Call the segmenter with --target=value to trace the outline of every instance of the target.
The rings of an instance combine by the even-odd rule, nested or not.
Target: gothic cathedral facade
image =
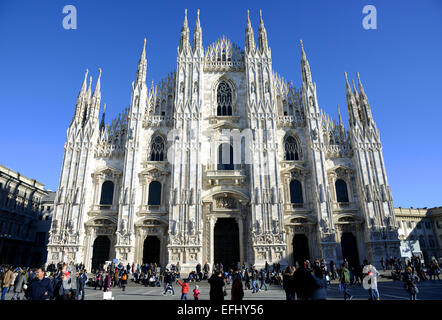
[[[60,181],[55,200],[53,219],[48,247],[48,262],[82,262],[89,270],[115,258],[125,264],[158,262],[162,265],[180,263],[183,271],[193,270],[197,263],[252,264],[258,266],[274,262],[285,265],[306,259],[322,258],[340,263],[345,258],[351,263],[361,263],[365,258],[377,263],[382,256],[399,256],[399,243],[391,193],[387,180],[379,132],[373,119],[368,99],[358,74],[359,87],[351,87],[345,74],[347,107],[349,119],[348,130],[344,128],[340,113],[338,121],[334,121],[320,109],[308,60],[301,41],[301,64],[302,86],[298,89],[273,71],[271,53],[261,12],[257,46],[248,13],[243,50],[224,37],[205,49],[202,44],[202,30],[198,14],[191,47],[186,11],[178,48],[176,70],[163,81],[149,89],[146,84],[147,62],[145,41],[132,89],[131,106],[105,125],[105,105],[100,119],[100,74],[92,94],[92,77],[87,85],[87,71],[76,103],[75,114],[68,129]]]

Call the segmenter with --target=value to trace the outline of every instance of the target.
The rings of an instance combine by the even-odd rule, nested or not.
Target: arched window
[[[296,140],[293,136],[289,136],[285,138],[284,147],[285,145],[285,160],[299,160],[299,148],[298,144]]]
[[[164,159],[164,154],[165,144],[163,139],[161,136],[157,135],[152,139],[150,161],[163,161]]]
[[[349,202],[347,187],[345,180],[339,179],[335,182],[336,195],[337,197],[337,202]]]
[[[148,205],[160,205],[161,203],[161,183],[157,181],[152,181],[149,185]]]
[[[114,187],[114,183],[111,181],[105,181],[102,186],[101,193],[100,205],[112,205],[113,201]]]
[[[230,144],[224,143],[225,144],[221,144],[218,148],[218,170],[234,170],[233,159],[233,148]]]
[[[291,203],[294,204],[302,204],[303,202],[302,187],[301,183],[297,180],[292,180],[290,183],[290,193]]]
[[[232,90],[230,86],[224,81],[223,81],[218,85],[217,92],[217,115],[220,116],[231,116],[232,114]]]

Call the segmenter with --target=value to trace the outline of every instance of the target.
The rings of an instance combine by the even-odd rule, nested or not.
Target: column
[[[240,262],[241,264],[244,260],[244,240],[243,223],[243,219],[240,217],[236,217],[236,220],[238,224],[239,234],[239,240],[240,258]]]
[[[212,216],[211,218],[210,216],[210,233],[209,237],[210,241],[210,249],[209,247],[210,253],[210,263],[212,267],[214,263],[214,227],[216,222],[216,218]]]

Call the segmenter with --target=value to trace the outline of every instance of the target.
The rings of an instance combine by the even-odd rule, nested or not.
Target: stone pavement
[[[168,292],[166,296],[162,295],[163,287],[145,287],[130,281],[124,293],[121,288],[116,287],[112,288],[112,294],[115,300],[179,300],[181,296],[181,288],[178,284],[174,284],[175,295],[173,296]],[[380,277],[378,281],[378,288],[381,300],[409,300],[408,293],[404,290],[402,281],[392,281],[391,279]],[[417,285],[420,291],[417,296],[418,300],[442,300],[442,280],[429,281],[421,282]],[[245,290],[244,300],[285,300],[285,293],[280,286],[273,285],[268,287],[270,290],[254,293],[250,290]],[[339,284],[336,280],[327,288],[328,294],[327,300],[343,300],[343,294],[339,290]],[[352,285],[349,289],[355,300],[368,300],[368,292],[360,285]],[[85,291],[85,300],[102,300],[104,292],[87,287]],[[197,282],[199,286],[200,296],[200,300],[209,300],[209,295],[210,287],[207,281]],[[193,301],[193,294],[194,284],[191,283],[188,295],[188,299]],[[230,290],[230,286],[227,286],[228,295],[224,299],[231,300]],[[12,296],[12,291],[6,295],[6,299],[10,300]]]

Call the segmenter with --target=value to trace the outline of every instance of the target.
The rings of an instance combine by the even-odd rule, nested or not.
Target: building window
[[[100,204],[103,205],[112,205],[113,201],[114,185],[115,184],[111,181],[105,181],[102,186]]]
[[[347,186],[345,181],[341,179],[337,179],[339,180],[336,180],[335,185],[336,192],[337,202],[344,202],[348,203],[349,201],[348,195]]]
[[[290,135],[285,138],[284,144],[285,150],[285,160],[299,160],[300,158],[299,156],[300,152],[298,144],[296,140],[293,136]]]
[[[150,161],[163,161],[164,159],[164,154],[165,144],[163,139],[161,136],[157,135],[152,139],[151,146],[151,150]]]
[[[232,116],[232,90],[230,86],[224,81],[221,81],[217,89],[217,115],[220,116]]]
[[[422,236],[419,236],[419,243],[422,248],[425,248],[426,245],[424,236],[420,235]]]
[[[302,204],[303,202],[302,188],[302,184],[297,180],[292,180],[290,183],[290,193],[291,203],[294,204]]]
[[[412,227],[412,225],[410,221],[408,221],[407,226],[410,230]]]
[[[161,183],[157,181],[152,181],[149,185],[148,205],[160,205],[161,203]]]
[[[225,143],[218,146],[218,170],[234,170],[233,159],[233,147],[229,144]]]
[[[431,234],[430,236],[428,236],[429,241],[429,245],[431,248],[435,247],[435,243],[434,238]]]

